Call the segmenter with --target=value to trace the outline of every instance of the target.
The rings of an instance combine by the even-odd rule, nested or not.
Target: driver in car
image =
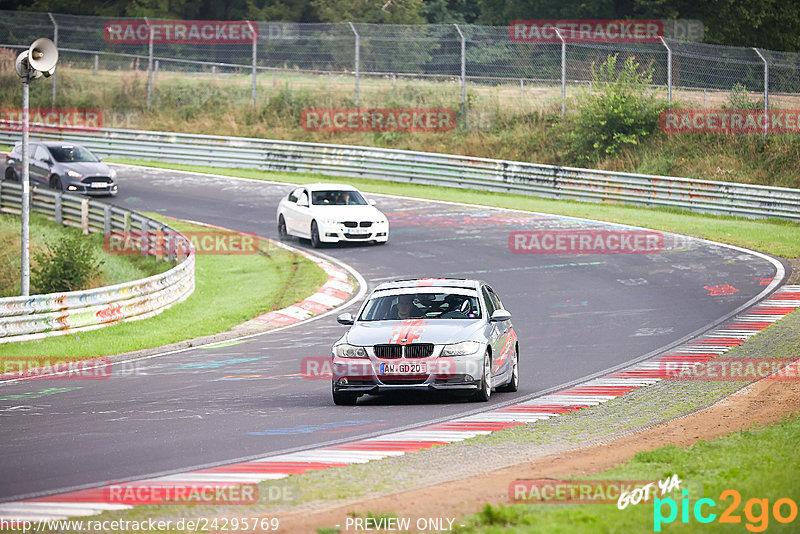
[[[396,306],[397,316],[398,319],[420,318],[422,314],[418,308],[413,304],[412,295],[404,294],[398,296],[398,301]]]

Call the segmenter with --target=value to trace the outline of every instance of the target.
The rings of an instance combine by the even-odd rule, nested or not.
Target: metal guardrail
[[[546,198],[598,202],[617,202],[636,205],[673,207],[701,212],[758,218],[769,217],[800,220],[800,190],[796,189],[586,169],[454,155],[353,146],[204,135],[116,129],[98,129],[90,132],[63,128],[57,131],[42,131],[31,134],[46,139],[62,139],[83,144],[102,156],[223,167],[255,168],[267,171],[312,173],[493,191],[528,194]],[[19,134],[10,130],[14,123],[0,121],[0,142],[14,143]]]
[[[138,280],[89,290],[27,296],[0,298],[0,343],[33,339],[97,328],[122,321],[140,319],[155,315],[189,296],[194,290],[194,275],[195,257],[191,243],[185,236],[161,222],[129,210],[92,199],[42,188],[33,187],[31,191],[31,211],[41,214],[59,224],[81,228],[85,234],[92,232],[102,232],[106,235],[132,232],[146,234],[160,232],[175,239],[177,255],[166,257],[179,263],[164,273]],[[0,180],[0,213],[19,215],[23,190],[20,184]]]

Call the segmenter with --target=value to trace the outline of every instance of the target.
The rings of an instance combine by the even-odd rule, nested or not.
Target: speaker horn
[[[31,68],[41,72],[46,76],[50,76],[53,72],[58,60],[59,55],[57,47],[50,39],[44,38],[39,38],[31,44],[29,51],[27,60]]]

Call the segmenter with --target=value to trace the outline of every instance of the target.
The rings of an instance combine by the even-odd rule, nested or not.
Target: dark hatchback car
[[[64,191],[92,195],[116,195],[119,187],[115,182],[116,172],[83,146],[73,143],[52,141],[31,142],[29,146],[30,162],[30,178],[32,183],[40,182],[52,188]],[[21,143],[17,143],[11,152],[6,155],[4,174],[6,180],[19,181],[22,174],[22,156]]]

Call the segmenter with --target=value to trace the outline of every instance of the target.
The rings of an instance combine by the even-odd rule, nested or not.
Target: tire
[[[489,400],[491,396],[492,388],[491,359],[490,355],[487,350],[484,359],[483,374],[481,380],[481,388],[473,394],[472,400],[478,402],[485,402]]]
[[[518,391],[519,382],[518,365],[518,351],[515,347],[513,358],[513,365],[512,376],[508,383],[496,388],[498,392],[514,392]]]
[[[279,240],[283,241],[289,238],[288,233],[286,227],[285,220],[282,214],[279,218],[278,224]]]
[[[357,404],[358,395],[349,393],[338,392],[334,389],[332,384],[332,393],[334,404],[340,406],[353,406]]]
[[[8,167],[6,170],[5,175],[5,179],[11,181],[15,182],[19,182],[20,180],[16,173],[12,167]]]
[[[310,239],[312,248],[320,248],[322,243],[319,238],[319,233],[316,221],[312,221],[311,226]]]
[[[52,176],[49,181],[49,184],[50,188],[55,189],[61,191],[63,190],[61,181],[59,177],[57,176]]]

